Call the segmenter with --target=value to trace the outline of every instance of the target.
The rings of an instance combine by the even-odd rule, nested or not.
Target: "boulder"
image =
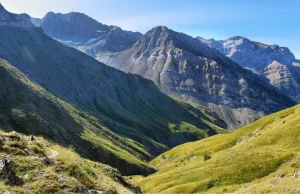
[[[75,191],[78,192],[82,193],[87,191],[87,189],[84,185],[81,185],[77,186]]]
[[[31,186],[27,185],[23,185],[23,188],[27,190],[33,190],[33,188]]]
[[[21,141],[23,139],[22,136],[17,133],[18,132],[13,131],[9,133],[9,137],[8,138],[12,141]]]
[[[252,132],[252,136],[259,136],[260,134],[260,128],[257,128],[256,130]]]
[[[46,156],[47,157],[42,158],[43,163],[47,165],[52,165],[53,163],[53,162],[50,158]]]
[[[92,189],[93,190],[89,190],[88,193],[89,194],[104,194],[104,191],[99,191]]]
[[[5,179],[7,180],[6,184],[13,186],[23,185],[23,180],[18,176],[17,175],[13,167],[13,162],[7,159],[0,159],[0,179]]]
[[[7,177],[7,173],[8,175],[11,170],[12,166],[12,162],[10,160],[4,159],[0,159],[0,178],[4,178]]]
[[[197,159],[199,157],[196,156],[191,157],[189,160],[192,161]]]

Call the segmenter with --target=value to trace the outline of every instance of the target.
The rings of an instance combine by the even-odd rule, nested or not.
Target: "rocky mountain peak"
[[[88,16],[82,13],[76,12],[65,13],[67,14],[49,12],[40,20],[35,18],[31,18],[32,22],[36,25],[42,27],[47,35],[61,42],[66,45],[74,47],[90,55],[91,56],[96,57],[100,51],[107,52],[105,51],[113,52],[122,51],[133,45],[141,36],[141,33],[126,31],[116,26],[112,26],[103,24]]]
[[[200,36],[198,36],[195,38],[201,41],[201,42],[205,42],[209,40]]]
[[[220,52],[247,69],[251,70],[265,78],[267,78],[266,81],[278,88],[283,93],[287,95],[298,102],[300,101],[300,95],[299,91],[300,83],[299,79],[300,75],[300,71],[298,63],[294,55],[287,47],[283,47],[276,44],[270,45],[255,41],[250,40],[246,38],[239,36],[235,36],[225,40],[211,41],[201,41],[209,46],[216,49]]]
[[[60,13],[48,12],[42,19],[43,22],[50,22],[48,21],[57,22],[68,22],[73,24],[74,25],[84,25],[84,27],[85,27],[92,24],[95,25],[99,25],[97,24],[103,25],[92,18],[88,16],[83,13],[77,12],[72,12],[65,14]]]
[[[8,12],[0,3],[0,26],[5,26],[20,27],[30,28],[35,27],[31,22],[30,16],[26,14],[15,14]]]
[[[280,47],[279,45],[268,45],[260,42],[252,41],[244,37],[239,36],[235,36],[224,40],[212,41],[208,41],[204,42],[209,46],[216,49],[223,54],[230,58],[237,63],[244,67],[258,69],[262,69],[270,64],[275,60],[283,64],[287,65],[291,65],[294,60],[295,62],[295,57],[288,48],[284,47]]]
[[[160,32],[169,31],[169,29],[165,26],[157,26],[153,28],[148,32],[155,31]]]
[[[247,38],[240,36],[234,36],[232,37],[231,37],[227,40],[249,40]]]
[[[192,53],[198,56],[209,58],[213,55],[217,56],[221,55],[213,49],[212,49],[205,44],[195,38],[192,37],[183,33],[177,32],[170,29],[164,26],[157,26],[146,33],[133,47],[135,47],[135,50],[139,50],[139,53],[154,54],[160,50],[160,53],[164,52],[174,53],[175,51],[179,53],[179,50],[186,52]]]
[[[151,29],[151,30],[146,33],[144,37],[146,38],[155,39],[161,39],[170,35],[171,33],[171,29],[170,31],[167,27],[163,26],[158,26]]]
[[[51,11],[47,13],[43,18],[48,18],[55,17],[56,14],[53,12]]]

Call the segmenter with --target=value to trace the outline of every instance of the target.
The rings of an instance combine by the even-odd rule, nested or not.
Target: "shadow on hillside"
[[[30,135],[43,136],[66,147],[73,146],[75,151],[84,157],[97,161],[108,164],[120,170],[121,173],[125,175],[134,174],[140,174],[147,175],[154,172],[154,169],[147,166],[140,166],[136,164],[118,157],[112,153],[108,151],[95,146],[92,142],[84,140],[79,136],[84,130],[83,125],[74,119],[65,108],[59,104],[59,101],[53,96],[46,93],[42,93],[38,87],[34,89],[23,83],[18,79],[14,78],[12,73],[2,66],[3,61],[0,61],[0,83],[1,89],[0,96],[0,126],[3,130],[8,131],[16,130],[16,131]],[[30,83],[28,79],[26,82]],[[109,138],[116,138],[112,136]]]

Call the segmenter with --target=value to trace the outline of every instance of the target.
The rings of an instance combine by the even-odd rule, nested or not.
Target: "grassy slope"
[[[0,129],[0,148],[1,150],[0,155],[1,159],[5,158],[13,162],[12,172],[20,178],[15,177],[3,178],[0,179],[0,190],[8,190],[12,193],[61,193],[76,192],[76,187],[82,185],[90,189],[105,191],[105,193],[133,193],[134,188],[122,180],[124,180],[116,170],[106,165],[90,161],[82,158],[71,149],[62,147],[58,145],[53,144],[41,137],[35,137],[34,141],[30,141],[30,136],[26,136],[21,134],[5,133]],[[49,146],[60,154],[51,160],[55,163],[52,165],[47,165],[42,162],[42,157],[52,154],[49,148]],[[13,137],[18,137],[21,136],[22,140],[10,139]]]
[[[159,169],[158,172],[145,178],[139,177],[135,177],[132,181],[141,187],[144,192],[149,193],[191,193],[198,192],[217,193],[232,192],[238,190],[242,193],[259,192],[278,192],[287,193],[299,191],[299,186],[300,182],[299,178],[293,176],[295,172],[300,170],[300,106],[298,105],[263,118],[249,125],[229,134],[223,134],[214,136],[197,142],[187,143],[174,148],[166,152],[154,159],[151,163]],[[205,161],[205,157],[209,156],[212,158]]]
[[[32,82],[23,74],[6,62],[0,59],[0,84],[1,88],[0,95],[0,127],[8,131],[15,130],[20,131],[27,134],[42,135],[66,146],[73,145],[77,152],[86,157],[106,163],[119,168],[125,174],[129,173],[129,167],[132,167],[131,172],[138,173],[146,173],[153,169],[142,160],[146,157],[151,157],[148,149],[139,143],[130,139],[117,135],[101,124],[98,119],[88,114],[77,109],[73,106],[52,95],[48,92],[36,84]]]

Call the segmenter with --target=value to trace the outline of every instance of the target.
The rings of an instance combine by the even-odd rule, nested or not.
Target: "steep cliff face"
[[[114,52],[121,51],[126,49],[132,45],[141,37],[141,33],[135,32],[125,31],[118,27],[114,26],[110,26],[100,23],[86,15],[81,13],[75,12],[64,14],[49,12],[41,19],[32,18],[32,22],[37,26],[42,27],[47,35],[65,44],[70,46],[77,47],[81,50],[91,55],[96,55],[97,52],[106,51]]]
[[[291,100],[278,92],[271,86],[263,83],[258,76],[249,71],[244,69],[225,56],[196,39],[184,34],[175,32],[163,26],[159,26],[149,31],[136,43],[130,48],[120,53],[102,56],[97,59],[103,62],[126,72],[135,73],[152,80],[166,93],[171,95],[175,95],[196,106],[202,107],[213,112],[226,122],[227,128],[234,129],[249,123],[263,116],[294,104]]]
[[[270,82],[273,85],[283,92],[282,93],[286,94],[293,99],[299,102],[300,100],[300,91],[299,93],[300,87],[300,68],[296,66],[286,65],[282,64],[277,61],[273,61],[272,63],[263,69],[263,76],[265,76]]]
[[[285,47],[281,47],[277,45],[268,45],[250,40],[246,38],[237,36],[224,40],[217,41],[213,39],[208,40],[198,37],[198,40],[205,43],[209,46],[216,49],[237,63],[246,68],[251,70],[256,73],[268,79],[270,83],[279,89],[293,99],[299,102],[300,100],[300,92],[299,88],[300,82],[300,75],[299,73],[300,69],[298,65],[299,61],[295,59],[294,55],[289,49]]]

